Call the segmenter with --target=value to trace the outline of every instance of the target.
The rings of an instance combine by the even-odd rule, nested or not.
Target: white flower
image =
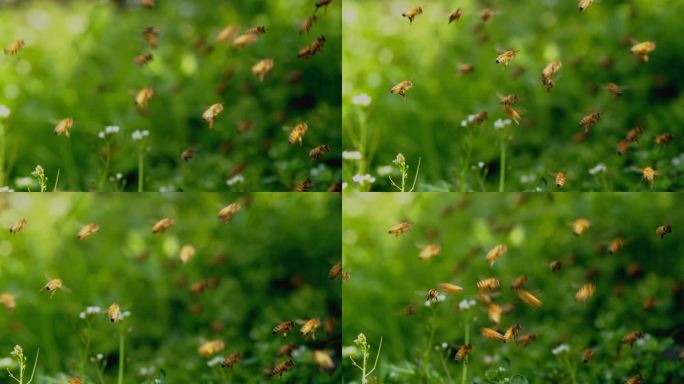
[[[314,177],[316,177],[320,175],[321,173],[325,171],[326,167],[325,165],[321,163],[317,167],[313,168],[310,170],[310,174]]]
[[[672,163],[674,166],[678,166],[682,164],[684,164],[684,153],[683,153],[679,155],[679,156],[672,159]]]
[[[352,103],[353,105],[364,106],[364,107],[370,105],[372,101],[372,98],[368,95],[364,93],[362,93],[352,98]]]
[[[139,131],[141,130],[136,130],[131,134],[132,139],[138,141],[143,139],[144,137],[149,136],[149,131],[147,130]]]
[[[478,168],[482,169],[483,167],[484,169],[485,164],[484,162],[478,162]]]
[[[97,306],[88,306],[85,311],[81,312],[80,311],[79,318],[84,319],[88,316],[103,313],[102,308]]]
[[[513,122],[509,119],[504,119],[498,118],[494,123],[494,128],[496,129],[500,129],[504,128],[512,123]]]
[[[15,180],[15,185],[19,188],[23,188],[34,185],[33,184],[33,179],[29,177],[20,177]]]
[[[468,125],[468,121],[464,120],[462,120],[461,123],[461,127],[466,127]]]
[[[122,173],[117,173],[116,175],[116,179],[119,180],[121,180],[123,176]]]
[[[207,364],[210,367],[216,366],[218,364],[222,362],[225,358],[226,357],[220,356],[215,356],[215,357],[208,361]]]
[[[402,166],[406,163],[405,158],[403,154],[399,153],[398,153],[395,159],[392,161],[395,165]]]
[[[0,186],[0,192],[13,192],[15,191],[8,186]]]
[[[520,180],[522,184],[530,183],[534,182],[536,179],[536,175],[532,174],[528,175],[521,175]]]
[[[226,181],[226,183],[228,186],[232,186],[239,183],[243,183],[244,181],[245,180],[243,175],[241,174],[237,174]]]
[[[485,355],[484,358],[484,363],[487,364],[491,364],[496,363],[499,359],[499,355],[497,354],[493,354],[495,355]]]
[[[121,311],[119,320],[122,320],[130,316],[131,314],[132,313],[128,310],[123,310],[125,311]]]
[[[568,352],[570,349],[568,345],[566,344],[561,344],[552,350],[553,355],[557,355],[564,352]]]
[[[358,151],[343,151],[342,156],[343,159],[346,160],[361,160],[362,157],[360,152]]]
[[[459,302],[459,309],[462,310],[468,310],[468,309],[476,304],[475,300],[469,299],[471,300],[465,299],[464,299]]]
[[[388,175],[392,173],[393,169],[391,166],[387,165],[383,166],[379,166],[376,170],[379,176],[384,176]]]
[[[352,177],[352,181],[358,184],[370,183],[371,184],[375,182],[376,180],[371,174],[361,175],[357,174]]]
[[[11,112],[11,111],[8,107],[4,105],[0,105],[0,118],[6,118],[10,116]]]
[[[119,132],[120,131],[120,127],[118,126],[106,126],[105,129],[105,133],[108,134],[114,134]]]
[[[589,170],[590,175],[594,175],[601,172],[605,172],[607,169],[607,168],[606,164],[602,163],[600,163],[598,164]]]
[[[468,115],[468,118],[467,116],[468,123],[472,123],[476,119],[476,115],[474,114],[470,114],[472,115]]]
[[[348,184],[349,183],[343,182],[342,185],[342,190],[345,190],[347,188]]]
[[[105,137],[105,133],[106,132],[102,131],[98,133],[98,136],[100,139],[104,139]]]

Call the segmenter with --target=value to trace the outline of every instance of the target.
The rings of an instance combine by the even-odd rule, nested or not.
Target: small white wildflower
[[[476,304],[475,300],[470,299],[464,299],[459,302],[459,309],[462,310],[468,310],[468,309]]]
[[[97,314],[102,313],[102,308],[98,306],[88,306],[86,309],[86,313],[89,314]]]
[[[119,180],[121,180],[123,176],[122,173],[117,173],[116,175],[116,179]]]
[[[15,184],[17,188],[25,188],[33,185],[33,179],[29,177],[20,177],[15,180]]]
[[[464,120],[462,120],[461,123],[461,127],[466,127],[468,125],[468,121]]]
[[[215,356],[215,357],[208,361],[207,364],[209,367],[213,367],[222,362],[225,358],[226,357],[220,356]]]
[[[400,153],[398,153],[396,157],[392,162],[396,165],[401,166],[405,165],[406,161],[404,155]]]
[[[106,137],[105,132],[102,131],[98,133],[98,137],[101,139],[104,139]]]
[[[232,186],[239,183],[243,183],[244,181],[245,180],[243,175],[241,174],[237,174],[226,181],[226,183],[228,186]]]
[[[470,115],[468,115],[467,119],[469,124],[470,123],[471,123],[475,121],[476,117],[475,113]]]
[[[4,370],[5,369],[12,367],[14,364],[14,360],[8,357],[6,358],[0,358],[0,369]]]
[[[358,184],[363,184],[367,183],[371,184],[375,182],[377,180],[373,176],[369,174],[363,175],[357,174],[352,177],[352,181]]]
[[[564,352],[568,352],[570,349],[568,345],[566,344],[560,344],[560,345],[553,349],[552,352],[555,355],[557,355]]]
[[[0,192],[13,192],[15,191],[8,186],[0,186]]]
[[[132,139],[138,141],[143,139],[144,137],[149,136],[149,131],[147,130],[139,131],[141,130],[136,130],[131,134]]]
[[[598,164],[589,170],[589,172],[592,176],[601,172],[605,172],[607,169],[607,168],[606,164],[602,163],[600,163]]]
[[[13,349],[10,353],[11,356],[19,356],[23,354],[23,350],[21,346],[19,345],[15,345]]]
[[[348,184],[347,182],[343,182],[342,185],[342,190],[345,190],[347,188]]]
[[[484,363],[487,364],[491,364],[495,363],[499,361],[499,355],[495,354],[493,355],[485,355],[484,358]]]
[[[98,360],[102,360],[104,357],[102,353],[98,353],[96,356],[97,361]]]
[[[326,170],[326,166],[325,165],[321,163],[316,167],[312,168],[310,171],[311,176],[316,177]]]
[[[392,173],[393,169],[391,166],[387,165],[383,166],[381,166],[377,167],[376,171],[379,176],[386,176]]]
[[[442,342],[441,347],[442,349],[446,350],[448,346],[449,345],[445,342]]]
[[[10,116],[11,112],[11,111],[8,107],[4,105],[0,105],[0,118],[6,118]]]
[[[672,163],[674,166],[678,166],[682,164],[684,164],[684,153],[681,153],[680,155],[672,159]]]
[[[118,126],[106,126],[105,129],[105,133],[108,134],[114,134],[119,132],[120,131],[120,127]]]
[[[120,320],[122,320],[130,316],[131,314],[132,313],[128,310],[125,310],[121,312],[120,316]]]
[[[364,93],[362,93],[352,98],[352,103],[353,105],[364,106],[364,107],[370,105],[372,101],[372,98],[368,95]]]
[[[484,169],[485,164],[484,162],[478,162],[478,168],[482,169],[483,167]]]
[[[440,302],[445,301],[446,299],[446,295],[444,294],[438,294],[437,297],[437,301]]]
[[[345,160],[361,160],[362,157],[360,152],[358,151],[343,151],[342,154],[342,158]]]

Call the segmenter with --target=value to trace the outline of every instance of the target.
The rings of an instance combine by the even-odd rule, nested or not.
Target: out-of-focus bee
[[[324,144],[325,145],[320,145],[312,149],[309,153],[311,160],[317,160],[329,152],[330,148],[329,146]]]
[[[579,11],[582,12],[587,9],[587,8],[593,4],[594,0],[579,0]]]
[[[458,348],[453,359],[457,362],[463,361],[471,352],[473,348],[471,344],[465,344]]]
[[[68,117],[60,121],[59,121],[53,131],[55,135],[59,135],[57,136],[63,135],[67,137],[71,136],[70,135],[70,131],[72,127],[74,122],[73,118]]]
[[[155,92],[154,88],[150,87],[146,87],[138,91],[134,99],[136,106],[141,110],[145,109],[150,99],[154,96]]]
[[[396,237],[410,230],[413,224],[409,221],[404,221],[400,223],[392,226],[388,229],[388,234],[394,235]]]
[[[9,293],[3,292],[4,293],[0,293],[0,304],[1,304],[9,311],[10,311],[14,310],[16,306],[15,297],[15,296]]]
[[[608,249],[609,254],[615,254],[619,252],[620,252],[623,247],[625,241],[621,238],[616,238],[611,241],[609,246]]]
[[[144,29],[142,33],[143,34],[143,38],[150,48],[155,49],[157,46],[158,39],[160,35],[160,30],[152,26],[149,26]]]
[[[301,327],[299,331],[301,335],[306,337],[307,336],[312,335],[310,336],[315,337],[315,333],[316,329],[320,326],[320,319],[318,318],[312,318],[304,323]]]
[[[500,245],[497,245],[487,253],[485,258],[487,262],[488,262],[490,266],[493,266],[498,258],[504,255],[508,250],[507,246],[503,244],[498,244]]]
[[[275,335],[281,333],[284,335],[282,336],[287,336],[287,333],[294,328],[294,324],[295,325],[293,321],[287,321],[277,324],[273,329],[271,333]]]
[[[450,294],[452,293],[456,293],[460,292],[464,289],[463,288],[454,284],[450,283],[440,283],[439,286],[441,290],[445,292]]]
[[[224,43],[232,40],[236,37],[239,32],[239,28],[238,27],[233,25],[228,25],[230,26],[227,26],[219,32],[216,38],[217,43]]]
[[[15,55],[26,46],[24,40],[18,40],[14,42],[13,42],[7,46],[4,50],[5,55]]]
[[[251,69],[252,73],[262,82],[267,74],[268,75],[272,70],[274,66],[274,59],[265,59],[256,63]]]
[[[143,66],[147,64],[152,61],[155,57],[150,53],[146,53],[148,54],[141,54],[135,57],[133,62],[139,66]]]
[[[325,36],[321,35],[315,39],[309,46],[301,49],[298,53],[297,58],[307,58],[317,53],[317,52],[321,52],[326,40]]]
[[[263,26],[258,26],[249,29],[242,34],[238,36],[233,39],[232,45],[236,47],[244,47],[251,44],[255,43],[260,35],[266,33],[266,28]]]
[[[616,147],[616,150],[618,154],[624,156],[628,151],[630,146],[630,142],[627,140],[623,140],[619,141]]]
[[[69,384],[83,384],[83,382],[79,376],[77,376],[69,378],[68,383]]]
[[[321,371],[331,370],[335,368],[335,365],[330,355],[324,351],[318,350],[314,350],[312,353],[312,359],[318,366]]]
[[[589,283],[584,285],[576,292],[575,298],[576,300],[577,301],[585,302],[594,295],[596,289],[594,284]]]
[[[347,271],[342,273],[342,277],[341,279],[343,283],[348,282],[350,280],[351,276],[350,277],[350,272]]]
[[[81,228],[77,236],[78,240],[83,240],[89,237],[93,234],[99,230],[99,225],[95,223],[89,223]]]
[[[499,324],[499,323],[501,319],[502,309],[498,304],[493,303],[488,306],[488,316],[489,320],[493,322],[495,324]]]
[[[336,318],[332,316],[328,316],[325,321],[324,323],[324,327],[326,335],[328,336],[332,335],[336,322]]]
[[[192,258],[193,258],[196,252],[195,248],[194,246],[190,244],[186,244],[180,249],[179,254],[179,258],[182,263],[185,264]]]
[[[140,0],[141,5],[142,5],[146,7],[151,8],[155,6],[156,4],[156,0]]]
[[[277,352],[276,355],[278,357],[287,356],[291,356],[292,352],[296,349],[296,345],[292,343],[288,343],[280,348]]]
[[[475,114],[474,117],[473,122],[477,125],[481,124],[482,123],[488,119],[488,114],[486,111],[482,111]]]
[[[449,24],[450,24],[454,21],[459,21],[463,14],[463,9],[461,8],[456,8],[456,9],[452,11],[449,15]]]
[[[238,203],[232,203],[221,209],[217,215],[218,218],[224,221],[224,223],[228,223],[236,213],[240,211],[243,207]]]
[[[439,294],[437,290],[438,289],[432,288],[428,290],[426,296],[426,301],[435,302],[438,300]]]
[[[645,300],[642,307],[644,311],[650,311],[654,308],[656,304],[656,300],[653,298],[649,298]]]
[[[511,95],[501,96],[499,97],[499,101],[501,106],[511,106],[515,105],[518,101],[519,100],[518,96],[514,94],[509,94]]]
[[[556,173],[555,178],[555,183],[557,188],[562,188],[565,184],[567,180],[567,173],[563,171],[560,171]]]
[[[517,335],[522,328],[519,324],[515,324],[513,325],[507,329],[503,336],[504,338],[504,342],[507,342],[511,340],[515,340]]]
[[[413,83],[409,80],[405,80],[397,84],[391,88],[390,93],[395,94],[399,94],[403,98],[407,97],[406,96],[407,91],[413,87]]]
[[[562,262],[559,260],[553,260],[548,266],[550,271],[554,272],[560,270],[562,266]]]
[[[462,63],[458,65],[457,70],[458,74],[461,75],[469,74],[473,72],[475,68],[473,65],[465,63]]]
[[[317,16],[315,14],[310,16],[301,24],[299,31],[299,34],[307,33],[308,34],[317,20]]]
[[[292,369],[295,365],[294,361],[290,360],[286,360],[278,364],[271,370],[270,371],[269,376],[274,376],[276,375],[281,376],[288,371]]]
[[[225,343],[220,340],[212,340],[202,344],[197,350],[198,354],[204,357],[210,357],[221,351],[225,348]]]
[[[482,328],[481,331],[482,336],[489,339],[494,340],[500,340],[505,342],[504,336],[502,334],[495,330],[490,328]]]
[[[308,130],[308,125],[305,121],[296,125],[291,131],[288,138],[288,143],[293,144],[297,143],[301,146],[303,141],[303,137]]]
[[[422,8],[420,7],[412,6],[411,8],[402,14],[402,17],[405,17],[409,19],[410,23],[412,23],[412,22],[416,16],[422,14],[423,12]]]
[[[494,9],[490,8],[486,8],[481,11],[480,16],[482,20],[484,23],[488,23],[496,13],[496,11]]]
[[[24,229],[27,224],[27,220],[25,219],[21,219],[16,222],[10,226],[9,231],[11,234],[15,234],[19,232]]]
[[[601,113],[599,112],[594,112],[584,116],[580,121],[578,125],[586,131],[584,132],[588,132],[590,127],[599,121],[601,117]]]
[[[305,179],[298,183],[294,190],[296,192],[306,192],[310,191],[312,187],[312,183],[310,179],[308,178]]]
[[[418,256],[419,259],[424,260],[428,260],[439,254],[441,247],[439,244],[430,244],[426,246],[420,251],[420,252]]]
[[[111,321],[109,322],[115,323],[121,320],[121,312],[119,304],[115,303],[113,303],[108,307],[107,312],[107,318]]]
[[[498,55],[495,62],[498,64],[503,64],[506,66],[514,59],[515,59],[517,55],[517,51],[511,50],[507,50],[502,53]]]
[[[246,34],[261,35],[266,33],[266,27],[264,26],[257,26],[250,28],[244,32]]]
[[[329,273],[328,275],[330,279],[336,279],[341,276],[342,266],[342,262],[340,261],[335,264],[330,268]]]
[[[656,137],[655,141],[657,145],[661,145],[669,142],[673,140],[673,135],[670,133],[664,133]]]
[[[608,83],[605,87],[605,89],[616,97],[618,97],[623,95],[623,88],[620,86],[614,83]]]
[[[639,384],[643,383],[643,377],[641,374],[637,374],[627,379],[626,384]]]
[[[323,7],[327,7],[332,1],[333,0],[317,0],[316,5],[315,3],[315,8],[316,12],[319,8]]]
[[[153,225],[152,232],[154,234],[161,234],[170,227],[174,224],[174,220],[170,218],[163,218]]]
[[[572,229],[573,233],[577,236],[581,236],[581,235],[585,230],[589,228],[591,224],[590,221],[585,218],[579,218],[574,221],[572,225]]]
[[[481,291],[490,291],[498,289],[500,287],[500,283],[498,279],[494,278],[487,278],[480,280],[477,284],[477,288]]]
[[[209,128],[213,128],[214,126],[214,121],[217,116],[223,112],[224,108],[224,106],[220,103],[216,103],[212,105],[208,108],[208,109],[204,111],[202,115],[202,119],[209,123]]]
[[[530,333],[522,335],[514,341],[520,345],[526,346],[530,343],[536,340],[536,335],[533,333]]]
[[[632,54],[640,57],[644,62],[648,62],[649,58],[648,54],[656,49],[656,45],[653,41],[645,41],[644,42],[638,43],[632,46],[630,50]]]
[[[187,162],[188,161],[194,157],[194,150],[190,148],[183,151],[180,156],[181,159]]]
[[[520,289],[524,287],[528,280],[528,277],[525,275],[521,275],[516,278],[511,285],[510,288],[515,290]]]
[[[638,126],[628,131],[625,137],[626,140],[630,142],[638,142],[639,138],[640,138],[644,131],[644,129]]]
[[[61,289],[65,289],[65,288],[61,279],[57,278],[52,278],[47,282],[45,286],[41,289],[45,291],[50,292],[50,298],[52,298],[57,291],[57,290]]]
[[[542,71],[542,82],[545,87],[549,92],[555,85],[552,79],[555,74],[562,66],[561,60],[556,60],[546,65]]]
[[[651,188],[653,187],[654,179],[657,174],[658,176],[658,172],[653,168],[649,166],[648,166],[641,169],[640,170],[642,174],[643,179],[651,184]]]
[[[224,368],[232,368],[235,364],[241,360],[241,354],[239,353],[233,353],[228,356],[221,362],[221,366]]]
[[[523,302],[531,307],[535,308],[540,307],[542,306],[543,302],[529,292],[523,289],[519,289],[517,290],[516,291],[518,296]]]
[[[244,133],[250,130],[253,126],[253,122],[248,120],[246,120],[239,123],[237,130],[238,133]]]
[[[593,352],[591,348],[588,348],[583,351],[583,363],[588,363],[591,361],[593,354]]]
[[[631,347],[632,347],[634,343],[638,340],[643,337],[643,332],[639,331],[635,331],[628,334],[623,337],[622,342],[629,345]]]
[[[672,233],[672,230],[671,225],[661,225],[663,226],[659,226],[656,230],[656,235],[660,237],[661,239],[665,237],[665,235]]]
[[[510,106],[506,105],[503,106],[504,113],[508,116],[518,125],[520,125],[521,117],[521,116],[515,109]]]

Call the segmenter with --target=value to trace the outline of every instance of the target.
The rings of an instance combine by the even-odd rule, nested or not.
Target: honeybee
[[[185,264],[195,255],[196,251],[194,246],[190,244],[186,244],[180,249],[179,254],[179,258],[182,263]]]
[[[316,329],[320,326],[320,319],[318,318],[312,318],[304,323],[301,327],[299,331],[301,335],[306,337],[306,336],[310,335],[315,338],[315,333]]]
[[[237,132],[240,133],[244,133],[250,130],[253,126],[253,122],[248,120],[246,120],[240,122],[237,128]]]
[[[588,283],[581,287],[576,293],[575,297],[576,301],[580,301],[585,302],[594,295],[596,289],[594,284]]]
[[[224,342],[220,340],[213,340],[206,342],[199,346],[197,351],[201,356],[206,357],[211,357],[225,348]]]
[[[583,351],[583,361],[585,364],[590,362],[592,358],[593,354],[593,352],[591,348],[588,348]]]
[[[334,329],[336,323],[336,319],[332,316],[328,316],[325,321],[324,326],[325,332],[327,336],[331,335]]]
[[[620,86],[614,83],[608,83],[605,87],[605,89],[616,97],[618,97],[623,95],[623,88]]]
[[[464,289],[463,288],[454,284],[450,283],[440,283],[439,285],[440,289],[447,293],[456,293],[460,292]]]
[[[429,244],[421,250],[418,256],[419,259],[424,260],[428,260],[439,254],[441,247],[439,244]]]
[[[67,137],[71,136],[70,135],[70,131],[72,127],[74,122],[73,118],[69,117],[59,121],[53,131],[55,135],[59,135],[57,136],[63,135]]]
[[[120,307],[117,303],[113,303],[108,307],[107,312],[107,318],[113,323],[120,321],[121,317],[121,312]]]
[[[611,241],[609,246],[608,249],[609,254],[615,254],[619,252],[620,252],[623,247],[625,241],[621,238],[616,238]]]
[[[503,64],[506,66],[514,59],[515,59],[517,55],[517,51],[510,50],[506,50],[506,51],[497,56],[496,61],[494,61],[498,64]]]
[[[515,290],[523,288],[526,284],[529,278],[525,275],[521,275],[516,278],[511,285],[510,288]]]
[[[669,142],[673,140],[673,135],[670,133],[664,133],[656,137],[655,141],[657,145],[661,145]]]
[[[313,350],[312,353],[312,359],[318,366],[320,370],[331,370],[335,368],[335,364],[329,354],[323,351],[319,350]]]
[[[650,311],[654,308],[656,304],[656,300],[653,298],[649,298],[645,300],[642,307],[644,311]]]
[[[241,48],[254,43],[257,41],[259,35],[258,34],[250,33],[243,33],[233,39],[232,44],[234,47],[238,47]]]
[[[664,226],[659,226],[656,230],[656,234],[658,237],[659,235],[661,239],[665,237],[665,235],[672,233],[672,230],[671,225],[662,225]]]
[[[134,101],[137,107],[141,110],[145,109],[150,99],[154,96],[155,92],[154,88],[149,87],[145,87],[140,90],[135,96]]]
[[[318,37],[307,47],[300,49],[297,56],[299,58],[307,58],[317,53],[317,52],[321,52],[326,40],[325,36],[321,35]]]
[[[482,328],[481,331],[482,336],[489,339],[494,340],[500,340],[505,342],[504,336],[502,334],[495,330],[490,328]]]
[[[553,272],[558,271],[560,270],[562,266],[562,262],[559,260],[553,260],[549,265],[549,270]]]
[[[590,127],[599,121],[601,117],[601,113],[599,112],[595,112],[589,114],[585,116],[580,120],[579,125],[582,128],[584,128],[585,132],[588,132]]]
[[[188,161],[194,157],[194,150],[190,148],[183,151],[180,156],[181,159],[187,162]]]
[[[302,145],[303,137],[308,130],[308,124],[305,122],[301,122],[296,125],[291,131],[288,138],[288,143],[293,144],[297,143],[301,146]]]
[[[482,123],[488,119],[488,113],[485,111],[475,113],[473,122],[477,125],[481,124]]]
[[[542,71],[542,83],[549,92],[555,85],[552,78],[555,74],[562,66],[561,60],[556,60],[546,65]]]
[[[409,221],[404,221],[400,223],[392,226],[388,229],[388,234],[394,235],[396,237],[407,232],[409,230],[410,230],[413,224]]]
[[[404,17],[408,18],[411,24],[415,17],[423,13],[423,11],[421,7],[412,6],[411,8],[402,14],[402,17]]]
[[[593,4],[594,0],[579,0],[579,11],[581,12],[585,10],[590,6]]]
[[[632,46],[630,50],[632,54],[640,57],[644,62],[648,62],[649,58],[648,54],[656,49],[656,45],[653,41],[645,41],[644,42],[638,43]]]
[[[341,276],[342,266],[342,262],[340,261],[335,264],[330,268],[329,273],[328,275],[330,279],[336,279]]]
[[[684,349],[680,350],[680,354],[679,352],[678,358],[680,362],[684,362]]]
[[[626,384],[639,384],[643,383],[643,378],[641,374],[637,374],[627,379]]]
[[[40,290],[42,290],[50,292],[50,298],[52,298],[56,292],[57,290],[65,288],[61,279],[57,278],[52,278],[47,282],[45,286]]]
[[[469,74],[473,72],[475,68],[473,65],[465,63],[458,64],[457,71],[459,75]]]
[[[572,227],[573,232],[576,236],[580,236],[585,230],[589,228],[591,224],[590,221],[585,218],[578,218],[573,222]]]
[[[623,337],[622,342],[629,345],[631,347],[632,347],[634,343],[638,340],[643,337],[643,332],[639,331],[635,331],[628,334]]]
[[[505,114],[509,116],[517,125],[519,125],[521,120],[522,119],[520,114],[513,108],[509,106],[505,105],[503,107]]]
[[[488,306],[488,316],[489,320],[498,325],[501,319],[502,309],[498,304],[493,303]]]
[[[438,300],[439,293],[438,293],[437,289],[432,288],[428,290],[426,296],[426,301],[435,302]]]
[[[543,302],[529,292],[523,289],[519,289],[517,290],[516,290],[518,297],[525,303],[531,307],[535,308],[540,307],[542,306]]]
[[[346,271],[348,272],[343,272],[342,277],[342,279],[341,279],[343,283],[349,281],[351,277],[350,272]]]
[[[293,321],[286,321],[278,324],[273,328],[272,333],[274,335],[281,333],[284,335],[282,336],[287,336],[287,333],[294,328],[294,324],[295,325]]]
[[[239,32],[239,28],[238,27],[233,25],[228,25],[230,26],[227,26],[219,32],[216,38],[217,43],[224,43],[232,40],[236,37]]]
[[[224,221],[224,223],[228,223],[236,213],[240,211],[242,207],[239,203],[232,203],[221,209],[217,215],[218,218]]]
[[[518,101],[519,100],[518,96],[514,94],[510,94],[510,95],[503,96],[499,96],[499,101],[501,106],[511,106],[515,105]]]
[[[536,335],[533,333],[530,333],[522,335],[520,337],[515,340],[516,344],[523,345],[521,346],[526,346],[530,343],[536,340]]]
[[[561,188],[565,185],[567,178],[567,173],[563,171],[560,171],[556,173],[555,178],[555,183],[557,188]]]
[[[150,48],[155,49],[157,46],[157,42],[160,35],[160,30],[152,26],[149,26],[144,29],[142,33],[143,34],[143,38]]]
[[[306,192],[310,191],[312,187],[312,183],[310,179],[306,178],[297,184],[294,191],[297,192]]]
[[[465,344],[458,348],[455,354],[454,360],[457,362],[463,361],[471,352],[473,348],[471,344]]]
[[[155,6],[156,4],[156,0],[140,0],[140,3],[144,6],[150,8]]]
[[[152,232],[154,234],[160,234],[165,233],[163,232],[174,224],[174,220],[170,218],[163,218],[153,225]]]
[[[252,66],[251,70],[254,75],[262,82],[267,74],[268,75],[272,70],[274,66],[274,59],[265,59],[258,62]]]
[[[481,291],[489,291],[498,289],[500,287],[500,283],[498,279],[494,278],[487,278],[480,280],[477,284],[477,288]]]
[[[18,40],[14,42],[13,42],[7,46],[4,50],[5,54],[14,56],[15,55],[26,46],[24,40]]]
[[[405,80],[397,84],[391,88],[390,93],[394,94],[398,94],[404,98],[406,97],[406,94],[408,90],[409,90],[413,87],[413,83],[409,80]]]
[[[490,8],[486,8],[481,11],[480,16],[482,20],[484,23],[488,23],[492,18],[495,14],[496,12],[494,9]]]
[[[616,149],[617,153],[624,156],[628,151],[629,150],[630,142],[626,140],[622,140],[617,144]]]
[[[323,7],[327,7],[332,1],[333,0],[317,0],[316,5],[315,3],[315,8],[316,12],[319,8]]]
[[[292,353],[296,347],[296,345],[292,343],[290,343],[283,346],[277,351],[276,356],[278,357],[287,356],[291,356]]]
[[[511,340],[515,340],[516,337],[522,327],[518,324],[513,325],[507,329],[503,336],[504,337],[504,341],[505,343]]]
[[[155,57],[150,53],[146,53],[148,54],[141,54],[135,57],[134,59],[134,63],[141,67],[147,64],[152,61]]]
[[[327,145],[319,145],[311,150],[309,153],[311,160],[317,160],[321,157],[328,153],[330,151],[330,147]]]
[[[224,108],[224,106],[220,103],[216,103],[212,105],[202,114],[202,119],[208,122],[209,124],[209,128],[213,128],[214,124],[214,121],[217,116],[223,112]]]
[[[239,353],[233,353],[228,356],[221,362],[221,366],[224,368],[232,368],[237,362],[241,360],[241,354]]]
[[[503,244],[498,244],[500,245],[497,245],[493,248],[487,253],[485,258],[487,262],[488,262],[490,266],[493,266],[498,258],[505,254],[508,250],[507,246]]]
[[[25,219],[21,219],[16,222],[10,226],[9,231],[11,234],[15,234],[23,230],[27,224],[27,220]]]
[[[450,25],[453,21],[457,21],[460,20],[460,19],[463,14],[463,9],[461,8],[456,8],[456,9],[452,11],[449,15],[449,23]]]
[[[317,20],[317,16],[315,14],[310,16],[301,24],[299,31],[299,34],[307,33],[308,34]]]
[[[9,311],[11,311],[15,309],[16,305],[15,300],[15,296],[9,293],[0,293],[0,304],[1,304]]]
[[[643,128],[637,126],[637,127],[634,128],[628,131],[625,137],[626,140],[630,142],[638,142],[639,138],[640,138],[644,131]]]
[[[643,179],[651,184],[651,188],[653,188],[654,178],[659,173],[649,166],[640,169]]]
[[[89,237],[93,234],[99,230],[99,225],[94,223],[89,223],[81,228],[77,236],[78,240],[83,240]]]
[[[278,364],[271,370],[270,371],[269,376],[272,376],[277,375],[281,376],[286,372],[292,369],[295,365],[294,361],[290,360],[286,360]]]

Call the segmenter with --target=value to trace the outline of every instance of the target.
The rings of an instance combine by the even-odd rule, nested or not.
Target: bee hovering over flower
[[[545,87],[549,92],[555,85],[555,84],[552,78],[559,70],[562,66],[561,60],[555,60],[543,68],[542,73],[542,82]]]
[[[645,42],[638,43],[632,46],[630,50],[632,54],[640,57],[644,62],[648,62],[649,58],[648,54],[654,51],[656,47],[655,43],[651,41],[643,41]]]
[[[314,25],[317,20],[317,16],[314,14],[310,16],[301,24],[299,31],[299,34],[307,33],[308,34]]]
[[[405,233],[410,230],[413,224],[409,221],[404,221],[400,223],[392,226],[388,229],[388,234],[393,235],[397,237],[400,235]]]
[[[224,106],[220,103],[216,103],[212,105],[202,114],[202,119],[208,122],[209,126],[209,128],[213,128],[214,126],[214,121],[217,116],[223,112],[224,108]]]
[[[457,363],[462,361],[469,355],[473,348],[471,344],[465,344],[458,348],[455,354],[454,359]]]
[[[406,97],[406,94],[408,90],[409,90],[413,87],[413,83],[409,80],[405,80],[397,84],[391,88],[390,93],[394,94],[398,94],[404,98]]]
[[[581,236],[581,235],[585,230],[589,228],[591,224],[590,221],[585,218],[578,218],[573,222],[572,227],[573,233],[577,236]]]
[[[321,35],[315,39],[310,45],[299,50],[297,57],[300,58],[307,58],[314,55],[318,52],[321,52],[326,40],[325,36]]]
[[[670,133],[664,133],[656,137],[655,141],[657,145],[662,145],[667,143],[673,140],[673,135]]]
[[[113,303],[108,307],[107,312],[107,318],[111,321],[109,322],[115,323],[121,320],[121,310],[119,304],[115,303]]]
[[[504,66],[508,66],[509,63],[517,57],[517,53],[518,51],[511,50],[507,50],[502,53],[498,55],[495,62],[498,64],[504,64]]]
[[[659,226],[656,230],[656,235],[660,237],[662,240],[665,236],[666,235],[672,233],[672,227],[669,225],[661,225],[663,226]]]
[[[312,149],[309,153],[310,158],[314,161],[318,159],[326,154],[330,151],[330,147],[327,145],[321,145]]]
[[[9,231],[11,234],[15,234],[23,230],[27,224],[27,220],[25,219],[21,219],[16,222],[10,226]]]
[[[282,322],[278,324],[273,328],[272,333],[274,335],[279,334],[283,334],[283,336],[287,336],[287,333],[294,328],[294,324],[295,325],[293,321],[285,321],[287,322]]]
[[[259,80],[263,82],[265,76],[269,74],[273,70],[274,64],[274,59],[265,59],[258,62],[252,66],[251,71]]]
[[[155,234],[161,234],[170,227],[174,224],[174,220],[170,218],[163,218],[153,225],[152,232]]]
[[[490,266],[493,266],[498,258],[504,255],[508,250],[507,246],[503,244],[499,244],[493,248],[487,253],[485,258],[487,262],[488,262]]]
[[[630,347],[631,348],[635,342],[643,337],[644,333],[640,331],[636,331],[628,334],[623,337],[622,342],[629,345]]]
[[[312,318],[304,323],[301,327],[300,330],[300,334],[305,337],[311,335],[315,340],[315,333],[316,329],[320,326],[320,319],[318,318]]]
[[[99,230],[99,225],[94,223],[90,223],[82,227],[79,232],[77,236],[78,240],[83,240],[89,237],[93,234]]]
[[[586,302],[586,301],[594,295],[596,289],[594,284],[588,283],[590,284],[586,284],[580,288],[577,292],[575,296],[576,301]]]
[[[154,96],[155,90],[151,87],[146,87],[138,91],[134,99],[136,106],[141,110],[145,110],[150,99]]]
[[[232,368],[235,364],[241,360],[241,354],[239,353],[233,353],[228,356],[221,362],[221,366],[224,368]]]
[[[423,11],[421,7],[412,6],[412,7],[407,10],[406,12],[402,13],[402,17],[407,17],[410,22],[411,25],[415,17],[423,13]]]
[[[150,53],[146,53],[148,54],[141,54],[135,57],[134,59],[134,63],[141,67],[146,65],[150,63],[154,58],[154,56]]]
[[[599,112],[594,112],[584,116],[579,122],[579,126],[584,129],[585,132],[589,132],[590,127],[597,123],[600,119],[601,117],[601,113]]]
[[[441,247],[439,244],[429,244],[421,250],[418,256],[419,259],[424,260],[428,260],[439,254]]]
[[[48,282],[43,286],[44,287],[40,290],[50,292],[50,300],[54,296],[57,291],[61,289],[68,292],[70,291],[63,285],[63,281],[61,279],[57,278],[49,278],[48,276]]]
[[[586,10],[588,8],[593,4],[594,0],[579,0],[579,11],[582,12]]]
[[[7,46],[4,50],[5,55],[10,55],[14,56],[15,55],[26,46],[24,40],[16,40],[18,41],[13,42]]]
[[[518,296],[523,302],[531,307],[536,308],[541,307],[543,303],[535,296],[529,292],[523,289],[516,290]]]
[[[288,143],[293,144],[297,143],[301,146],[303,141],[303,137],[308,130],[308,124],[305,122],[301,122],[296,125],[291,131],[288,138]]]
[[[157,48],[157,44],[160,33],[159,29],[156,28],[152,26],[149,26],[144,29],[142,33],[144,41],[146,42],[151,49],[155,49]]]
[[[220,210],[217,216],[219,219],[223,220],[224,223],[228,223],[236,213],[240,211],[242,208],[241,204],[237,203],[231,203],[225,207]]]
[[[59,121],[53,131],[55,135],[59,136],[62,135],[69,137],[70,135],[70,131],[72,127],[74,122],[73,118],[68,117],[60,121]]]
[[[463,14],[463,9],[461,8],[455,8],[449,15],[449,24],[450,24],[454,21],[459,21]]]
[[[605,88],[608,92],[610,92],[613,96],[618,97],[622,96],[624,91],[622,87],[616,84],[611,82],[606,85]]]

